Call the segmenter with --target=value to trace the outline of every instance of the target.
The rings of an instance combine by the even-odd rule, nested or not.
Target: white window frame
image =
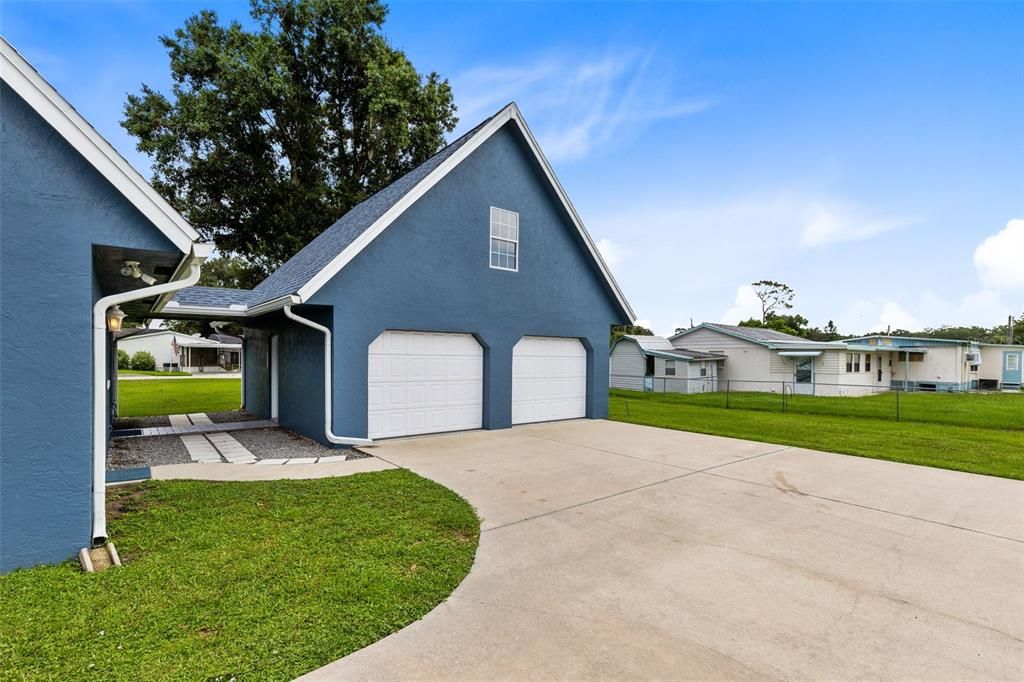
[[[512,272],[518,272],[520,260],[520,234],[519,213],[491,205],[489,213],[488,264],[491,269],[495,269]],[[492,248],[492,240],[496,240],[513,244],[515,248],[515,268],[510,268],[493,264],[493,256],[495,253]],[[494,233],[496,212],[501,212],[514,215],[515,219],[516,234],[514,239],[502,236],[496,236]]]
[[[1005,367],[1005,371],[1016,371],[1020,369],[1020,354],[1011,352],[1006,354]],[[1011,360],[1013,365],[1011,368]]]
[[[665,376],[675,376],[676,374],[675,360],[669,359],[665,360],[664,372]]]

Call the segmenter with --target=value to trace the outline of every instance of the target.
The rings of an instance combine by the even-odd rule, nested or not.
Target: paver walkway
[[[219,451],[221,456],[230,463],[237,464],[249,464],[257,462],[256,456],[232,436],[230,434],[221,432],[222,433],[211,433],[205,436],[214,446]]]
[[[278,427],[277,423],[271,420],[255,420],[234,422],[214,423],[205,414],[197,415],[169,415],[171,426],[147,427],[140,429],[138,435],[126,437],[141,437],[171,435],[200,434]],[[199,421],[192,421],[188,417],[196,417]]]
[[[187,450],[190,457],[194,462],[213,463],[219,463],[221,460],[220,454],[214,446],[204,435],[199,434],[181,435],[181,440]]]

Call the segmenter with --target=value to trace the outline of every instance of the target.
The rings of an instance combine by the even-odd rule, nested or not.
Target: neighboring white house
[[[720,365],[726,360],[724,355],[674,347],[666,338],[655,336],[624,335],[615,341],[610,352],[610,387],[644,391],[694,393],[718,390],[717,381]]]
[[[224,335],[214,335],[218,338],[204,338],[197,335],[193,336],[164,329],[129,330],[117,339],[117,348],[131,355],[139,351],[147,351],[155,357],[156,369],[165,371],[176,370],[192,372],[213,372],[240,371],[241,339]]]
[[[790,390],[798,394],[833,395],[865,395],[881,387],[888,387],[891,379],[891,370],[888,353],[881,354],[869,347],[850,349],[845,342],[825,342],[813,341],[769,329],[710,323],[703,323],[669,338],[672,346],[726,355],[727,359],[719,375],[719,381],[729,381],[728,390],[776,392]]]
[[[732,391],[792,391],[799,394],[846,396],[864,395],[891,388],[925,391],[954,391],[980,389],[1020,389],[1024,359],[1024,345],[984,344],[970,341],[876,335],[830,342],[813,341],[769,329],[710,323],[703,323],[667,339],[674,348],[683,352],[700,351],[726,356],[727,360],[721,364],[718,379]]]
[[[916,390],[940,391],[981,389],[1019,389],[1021,385],[1021,366],[1024,345],[992,344],[962,340],[874,335],[845,341],[852,348],[867,347],[891,352],[893,360],[892,386]]]

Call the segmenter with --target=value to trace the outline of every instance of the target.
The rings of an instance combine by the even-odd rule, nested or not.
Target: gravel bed
[[[268,428],[231,432],[233,436],[259,459],[293,458],[308,457],[339,456],[344,455],[349,460],[364,458],[370,456],[351,449],[339,449],[326,447],[318,442],[288,430],[279,428]]]
[[[210,412],[206,413],[212,422],[217,423],[226,423],[248,421],[252,421],[260,418],[243,410],[234,410],[222,412]]]
[[[135,437],[114,439],[110,442],[107,459],[107,469],[121,469],[170,464],[189,463],[191,459],[179,436],[157,436],[155,437]]]
[[[164,415],[154,416],[114,418],[113,422],[113,429],[128,429],[170,426],[169,416]]]
[[[268,428],[229,432],[232,436],[253,453],[257,459],[282,459],[336,456],[345,456],[347,460],[360,459],[370,456],[355,450],[330,448],[291,431],[279,428]],[[158,436],[154,437],[129,437],[112,439],[108,450],[107,469],[121,469],[187,463],[192,461],[179,436]],[[218,413],[223,415],[232,413]]]

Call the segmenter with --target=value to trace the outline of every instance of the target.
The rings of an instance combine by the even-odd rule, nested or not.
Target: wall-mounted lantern
[[[119,307],[118,305],[115,305],[108,309],[106,315],[106,320],[108,331],[113,332],[119,332],[122,328],[122,321],[126,315]]]

